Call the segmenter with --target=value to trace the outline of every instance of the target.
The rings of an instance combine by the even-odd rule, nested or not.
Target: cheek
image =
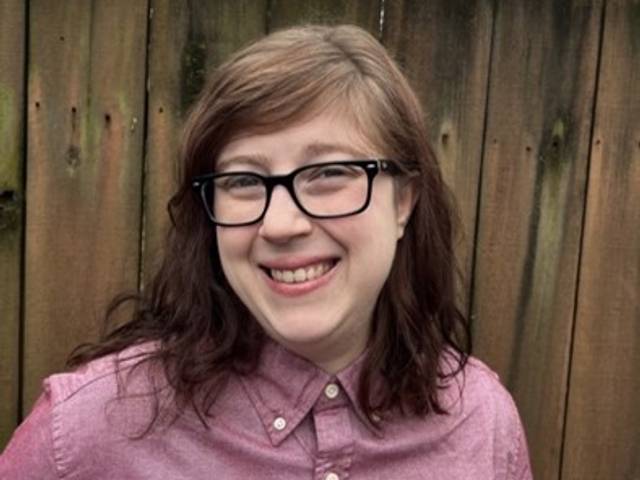
[[[242,270],[246,268],[249,264],[249,257],[251,245],[252,233],[243,228],[233,228],[233,229],[217,227],[217,246],[222,267],[227,280],[234,286],[234,280]]]
[[[359,282],[365,283],[370,287],[377,283],[381,287],[389,273],[395,254],[397,242],[397,228],[393,204],[384,205],[372,204],[372,208],[359,216],[345,218],[345,222],[335,232],[335,236],[339,238],[348,251],[352,261],[350,267],[359,273]]]
[[[370,250],[372,258],[371,261],[378,269],[378,275],[384,276],[383,282],[388,275],[394,259],[397,245],[398,235],[398,227],[396,209],[392,199],[393,197],[390,195],[377,205],[377,209],[371,212],[374,213],[369,230],[369,242],[371,246]]]
[[[393,255],[398,239],[398,218],[396,204],[393,196],[393,192],[390,189],[372,198],[372,202],[368,214],[368,226],[362,230],[367,232],[371,242],[384,253]]]

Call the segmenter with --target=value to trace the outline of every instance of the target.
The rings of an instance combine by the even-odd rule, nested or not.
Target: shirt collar
[[[261,359],[255,372],[240,377],[246,393],[254,406],[273,445],[277,446],[292,432],[312,409],[329,383],[337,383],[344,390],[358,418],[376,435],[380,437],[381,433],[368,419],[360,407],[358,401],[358,386],[359,378],[366,356],[366,351],[348,366],[336,375],[332,375],[324,371],[306,359],[295,354],[271,339],[267,339],[261,353]]]
[[[349,398],[356,414],[360,420],[369,430],[373,434],[378,437],[382,437],[383,433],[379,425],[374,425],[361,407],[358,396],[359,384],[360,376],[367,357],[367,350],[365,350],[354,362],[341,371],[337,373],[336,377]],[[380,385],[375,384],[370,387],[370,392],[375,392]],[[380,423],[380,417],[376,415],[378,417],[376,421]],[[381,380],[377,376],[376,380]]]

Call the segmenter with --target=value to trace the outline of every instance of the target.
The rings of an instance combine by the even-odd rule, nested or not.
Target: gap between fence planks
[[[19,369],[20,339],[19,335],[21,280],[21,260],[23,232],[24,193],[23,189],[24,77],[26,8],[21,0],[0,1],[0,452],[8,440],[18,421],[19,403]]]

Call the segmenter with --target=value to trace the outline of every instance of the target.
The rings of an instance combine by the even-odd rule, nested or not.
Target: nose
[[[259,235],[271,242],[276,243],[285,243],[293,238],[306,235],[310,233],[312,228],[312,224],[311,220],[305,213],[300,210],[287,190],[281,185],[275,187],[272,193],[269,205],[262,220],[259,230]]]

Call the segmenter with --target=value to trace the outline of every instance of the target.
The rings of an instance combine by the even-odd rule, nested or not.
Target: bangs
[[[353,125],[363,139],[380,155],[397,160],[402,171],[415,158],[413,142],[406,130],[413,119],[404,118],[407,109],[402,107],[415,101],[404,79],[380,44],[372,37],[350,28],[338,28],[308,27],[277,32],[251,45],[232,57],[215,72],[187,126],[184,155],[188,177],[211,171],[221,150],[231,141],[245,135],[270,133],[310,119],[324,112],[335,113]]]
[[[347,78],[339,78],[329,85],[307,85],[304,93],[297,91],[286,97],[276,93],[266,96],[260,101],[234,113],[227,124],[227,133],[221,147],[245,135],[268,134],[308,121],[322,114],[329,113],[345,120],[355,128],[363,139],[380,154],[389,155],[384,133],[380,127],[378,105],[372,100],[373,92],[364,92],[366,82],[356,76]]]

